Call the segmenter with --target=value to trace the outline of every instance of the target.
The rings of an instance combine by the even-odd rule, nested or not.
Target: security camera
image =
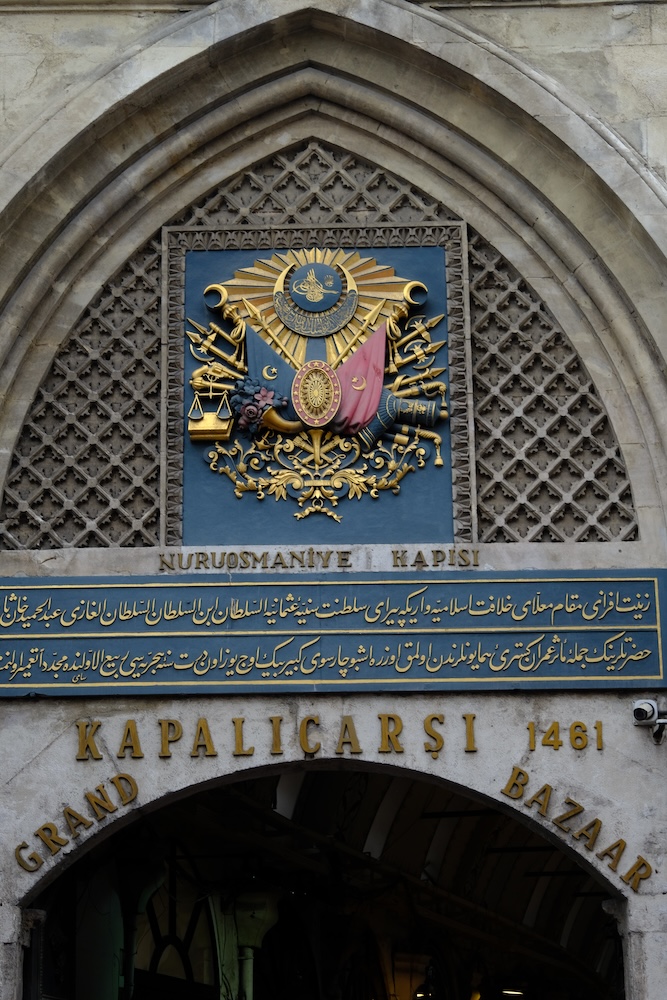
[[[659,715],[659,709],[656,701],[647,699],[634,702],[633,708],[634,724],[637,726],[653,726],[658,723]]]
[[[661,713],[656,701],[651,699],[646,699],[634,702],[633,707],[634,725],[637,726],[651,728],[653,743],[662,744],[667,736],[667,718],[664,717],[665,712]]]

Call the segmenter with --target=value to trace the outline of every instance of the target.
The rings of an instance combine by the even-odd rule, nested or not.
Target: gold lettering
[[[244,550],[240,552],[240,569],[246,569],[250,567],[251,557],[249,552]]]
[[[289,553],[291,562],[291,568],[293,568],[297,565],[304,569],[305,564],[305,560],[306,554],[303,552],[300,553],[292,550],[291,549]]]
[[[584,839],[584,845],[587,850],[592,850],[602,827],[601,819],[595,818],[575,833],[571,834],[576,840]]]
[[[195,569],[199,570],[203,568],[208,569],[209,567],[208,554],[204,552],[197,552],[196,554]]]
[[[639,882],[650,877],[653,871],[652,867],[642,856],[638,856],[634,865],[630,868],[626,874],[621,876],[622,881],[629,885],[632,890],[636,892],[638,891]]]
[[[321,748],[321,743],[310,744],[309,739],[308,728],[311,723],[315,726],[319,726],[320,722],[319,716],[307,716],[302,719],[299,729],[299,734],[300,746],[303,752],[309,754],[317,754]]]
[[[184,555],[181,551],[177,554],[178,568],[182,570],[186,569],[190,569],[192,562],[193,557],[192,553],[187,553],[187,560],[188,561],[184,562]]]
[[[244,717],[232,718],[235,734],[235,748],[233,752],[233,756],[252,756],[255,751],[254,745],[246,749],[244,749],[243,732]]]
[[[279,551],[275,556],[271,568],[274,569],[278,568],[287,569],[287,565],[283,556]]]
[[[393,564],[393,568],[403,568],[407,567],[407,550],[392,550]]]
[[[85,793],[85,797],[92,809],[97,820],[103,819],[105,813],[113,813],[118,809],[112,802],[103,784],[97,785],[95,791],[99,793],[98,797],[92,792]]]
[[[15,857],[19,865],[26,871],[31,872],[38,870],[43,863],[43,859],[36,851],[24,858],[21,852],[28,849],[27,842],[23,842],[15,848]]]
[[[35,835],[38,836],[49,849],[52,855],[58,854],[62,847],[67,845],[69,841],[58,834],[57,827],[52,823],[45,823],[35,831]]]
[[[85,761],[90,759],[101,760],[102,756],[95,743],[94,736],[101,724],[101,720],[96,720],[89,723],[85,720],[78,720],[76,723],[78,730],[79,745],[76,759]]]
[[[433,758],[437,759],[439,752],[444,748],[444,739],[441,733],[434,729],[434,723],[438,722],[439,726],[444,724],[444,714],[433,714],[428,716],[424,720],[424,730],[427,736],[431,737],[433,742],[424,741],[424,750],[431,753]]]
[[[128,749],[132,749],[131,758],[143,758],[143,754],[139,740],[136,721],[130,718],[126,723],[121,742],[117,756],[119,758],[124,758]]]
[[[344,745],[349,745],[351,754],[358,754],[363,752],[358,739],[354,723],[352,716],[347,715],[342,717],[339,738],[335,753],[338,754],[344,754]]]
[[[446,557],[445,550],[437,549],[432,551],[432,555],[433,567],[436,568],[445,561]]]
[[[228,552],[226,558],[227,566],[228,570],[233,570],[237,568],[238,564],[238,557],[237,553],[233,552]]]
[[[623,839],[619,839],[607,848],[596,854],[597,858],[602,859],[609,857],[611,860],[608,866],[611,870],[616,871],[619,862],[626,848],[626,843]]]
[[[83,816],[71,807],[67,806],[63,811],[63,814],[72,838],[76,838],[80,832],[79,827],[86,829],[92,826],[92,821]]]
[[[351,550],[338,550],[337,552],[338,568],[351,568]]]
[[[523,795],[524,790],[529,780],[529,776],[527,772],[516,765],[505,787],[500,791],[505,795],[513,799],[520,799]]]
[[[283,718],[281,715],[268,718],[272,725],[272,740],[271,755],[281,755],[283,752],[281,738],[281,725]]]
[[[477,748],[475,742],[474,726],[475,714],[465,714],[461,717],[465,720],[466,726],[466,739],[465,752],[477,752]]]
[[[475,549],[473,549],[473,567],[477,568],[478,566],[479,568],[479,550]]]
[[[397,714],[389,713],[383,713],[378,715],[381,725],[381,743],[378,752],[387,753],[392,752],[403,753],[404,749],[400,743],[398,737],[402,731],[403,727],[402,719]]]
[[[170,744],[178,741],[182,737],[183,729],[180,721],[171,719],[159,719],[158,722],[161,728],[161,749],[159,755],[160,758],[171,758],[171,753]]]
[[[458,565],[461,566],[466,567],[470,566],[470,555],[469,550],[464,548],[458,551]]]
[[[423,569],[428,567],[428,563],[423,554],[419,549],[416,555],[411,564],[412,568]]]
[[[120,773],[111,779],[112,784],[114,785],[119,795],[121,805],[124,806],[135,799],[138,793],[138,787],[136,782],[128,773]],[[128,785],[127,790],[122,786]]]
[[[175,569],[174,564],[174,557],[172,553],[168,555],[164,553],[159,553],[159,571],[166,570],[172,571]]]
[[[259,557],[256,553],[252,552],[251,554],[253,562],[253,568],[257,568],[259,566],[264,569],[268,569],[268,553],[263,551]]]
[[[563,822],[579,814],[584,811],[584,807],[570,798],[568,796],[565,800],[566,804],[573,806],[573,808],[553,819],[551,822],[564,832],[570,832],[570,825],[565,826]]]
[[[205,717],[198,720],[191,755],[193,757],[198,757],[200,748],[204,749],[204,756],[217,756],[217,752],[214,747],[208,723]]]
[[[550,798],[553,789],[549,784],[545,784],[531,798],[524,803],[524,807],[531,808],[535,803],[539,804],[538,813],[543,816],[546,816]]]

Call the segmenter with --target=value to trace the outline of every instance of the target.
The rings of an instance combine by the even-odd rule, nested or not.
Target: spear
[[[428,368],[412,376],[403,376],[399,375],[394,381],[391,387],[390,391],[395,392],[399,389],[405,387],[424,381],[430,381],[436,378],[446,370],[445,366],[440,368]]]
[[[427,345],[425,348],[419,348],[415,345],[415,349],[409,356],[398,359],[395,367],[400,368],[410,363],[415,364],[418,362],[423,362],[427,355],[434,355],[446,342],[442,341]]]
[[[278,350],[281,351],[286,359],[294,368],[299,369],[300,365],[294,357],[280,341],[277,336],[267,323],[262,314],[256,307],[245,298],[242,299],[245,308],[252,319],[259,324],[261,328],[272,341]]]
[[[396,343],[395,347],[397,350],[406,345],[417,336],[422,335],[427,342],[430,342],[430,336],[427,332],[441,322],[445,314],[441,314],[423,323],[414,321],[409,330],[403,338]]]
[[[205,353],[209,353],[216,356],[229,365],[236,363],[225,352],[214,346],[212,342],[216,334],[214,330],[212,335],[203,327],[191,320],[187,320],[200,332],[196,333],[186,329],[186,333],[190,340],[201,350]],[[239,365],[239,370],[246,370],[244,366]],[[232,375],[234,378],[238,378],[238,372]],[[201,357],[197,360],[203,360]]]
[[[354,346],[372,323],[375,323],[381,311],[386,303],[386,299],[383,299],[367,314],[361,327],[348,343],[332,364],[334,370],[350,352]]]

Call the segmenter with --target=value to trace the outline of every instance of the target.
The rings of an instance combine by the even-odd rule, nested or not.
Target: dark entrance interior
[[[415,780],[388,769],[371,771],[349,767],[330,770],[310,766],[211,788],[141,817],[80,859],[34,901],[32,944],[26,952],[24,1000],[405,1000],[622,1000],[623,991],[621,947],[615,924],[602,905],[610,892],[568,855],[525,825],[445,784]]]

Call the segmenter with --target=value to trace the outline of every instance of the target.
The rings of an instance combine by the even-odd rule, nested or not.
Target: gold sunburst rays
[[[349,355],[348,346],[352,343],[354,351],[361,346],[374,329],[390,316],[398,304],[403,301],[407,280],[396,275],[392,267],[377,263],[375,258],[362,256],[359,252],[342,249],[309,248],[274,252],[270,258],[257,259],[252,266],[237,270],[231,280],[224,282],[229,298],[260,336],[294,366],[299,367],[305,362],[308,336],[289,329],[277,313],[274,304],[274,293],[282,278],[289,269],[311,263],[322,264],[337,268],[344,275],[344,293],[356,292],[358,297],[354,314],[343,328],[325,337],[327,362],[335,366],[340,358]],[[377,316],[371,328],[365,321],[379,307]]]

